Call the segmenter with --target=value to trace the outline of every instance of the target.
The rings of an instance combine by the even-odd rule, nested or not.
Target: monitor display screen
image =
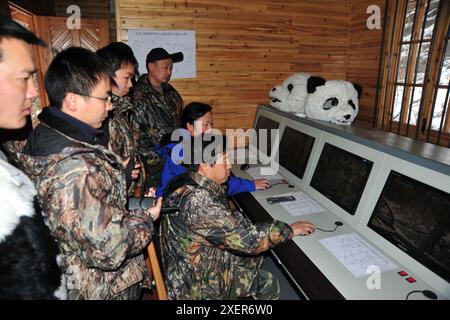
[[[258,135],[257,140],[258,138],[258,144],[257,146],[258,150],[264,153],[268,156],[270,157],[271,155],[271,151],[273,143],[273,141],[271,141],[271,129],[278,129],[279,127],[279,123],[271,119],[267,118],[261,115],[258,119],[255,129]],[[262,144],[260,144],[260,137],[266,137],[266,147],[262,147]],[[262,135],[259,130],[261,130],[262,129],[266,129],[266,135]],[[265,152],[266,150],[264,149],[267,149],[267,153]]]
[[[355,214],[359,201],[364,189],[372,168],[373,162],[327,143],[325,143],[319,160],[312,178],[310,184],[315,189],[336,204],[352,215]]]
[[[397,172],[391,171],[367,226],[404,251],[412,257],[450,283],[450,194],[413,179]]]
[[[279,164],[302,180],[313,147],[315,138],[286,126],[281,139],[279,150]]]

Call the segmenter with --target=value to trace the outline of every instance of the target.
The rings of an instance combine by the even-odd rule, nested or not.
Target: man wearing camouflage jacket
[[[170,54],[162,48],[155,48],[150,51],[146,59],[146,64],[148,73],[141,76],[134,87],[132,97],[134,107],[132,113],[131,117],[135,139],[137,141],[139,153],[144,164],[147,177],[146,186],[156,187],[159,181],[159,177],[162,170],[163,160],[153,148],[160,142],[162,137],[171,133],[179,127],[181,115],[183,107],[183,101],[180,95],[173,86],[168,83],[171,77],[173,64],[183,60],[183,55],[181,52]]]
[[[279,295],[279,284],[272,274],[260,268],[264,257],[257,255],[290,239],[296,234],[311,234],[314,230],[314,225],[308,222],[299,221],[289,225],[276,219],[269,223],[254,224],[240,213],[231,209],[227,201],[222,183],[226,182],[231,167],[224,152],[218,148],[209,160],[198,164],[186,165],[188,172],[176,177],[168,184],[164,206],[181,208],[176,213],[164,215],[161,219],[160,245],[167,288],[170,299],[236,299],[242,297],[253,297],[259,299],[277,299]],[[202,155],[212,142],[220,140],[222,136],[209,137],[202,136]],[[197,145],[192,142],[190,159],[196,159],[193,154],[200,151],[193,148]]]
[[[111,107],[110,84],[111,73],[100,57],[85,49],[73,47],[59,53],[49,66],[45,80],[45,87],[52,106],[45,108],[39,116],[40,123],[29,136],[23,152],[30,156],[21,159],[26,170],[36,185],[47,223],[62,252],[69,299],[139,299],[145,267],[142,252],[151,240],[153,229],[153,221],[159,217],[160,203],[149,211],[139,210],[129,212],[125,210],[126,196],[125,177],[121,158],[109,150],[101,138],[101,125]]]
[[[112,83],[112,102],[113,108],[109,113],[107,118],[103,123],[102,128],[105,132],[105,139],[109,140],[108,145],[109,149],[121,157],[124,165],[128,169],[126,173],[128,195],[132,197],[137,189],[141,189],[143,182],[140,173],[140,158],[138,152],[137,145],[134,140],[132,127],[130,123],[130,118],[133,107],[130,97],[128,96],[129,92],[132,87],[132,79],[137,68],[138,64],[132,50],[127,44],[120,42],[113,42],[95,52],[105,61],[110,68],[114,75],[114,83]]]

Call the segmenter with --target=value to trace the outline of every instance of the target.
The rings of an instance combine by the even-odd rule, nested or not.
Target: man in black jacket
[[[0,299],[62,299],[66,298],[65,282],[57,262],[58,247],[45,224],[42,216],[35,201],[36,191],[33,184],[25,174],[8,163],[4,154],[0,151]],[[36,69],[32,57],[31,44],[46,45],[43,41],[18,24],[0,15],[0,93],[2,97],[0,101],[0,129],[21,129],[26,123],[26,118],[31,112],[31,100],[38,95],[34,85],[32,76]]]

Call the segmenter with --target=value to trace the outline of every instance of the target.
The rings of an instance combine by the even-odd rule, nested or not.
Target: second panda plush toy
[[[359,100],[362,94],[362,88],[359,84],[354,84],[348,81],[338,80],[332,80],[326,81],[325,79],[318,77],[311,77],[308,82],[307,87],[308,95],[305,104],[306,117],[314,119],[328,121],[343,125],[350,125],[357,115],[359,108]]]

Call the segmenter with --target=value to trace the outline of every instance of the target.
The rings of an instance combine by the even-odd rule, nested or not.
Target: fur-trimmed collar
[[[25,216],[32,217],[34,214],[34,209],[33,202],[36,191],[34,186],[30,179],[22,172],[5,161],[0,159],[0,238],[0,242],[14,230],[19,221],[21,216]]]

